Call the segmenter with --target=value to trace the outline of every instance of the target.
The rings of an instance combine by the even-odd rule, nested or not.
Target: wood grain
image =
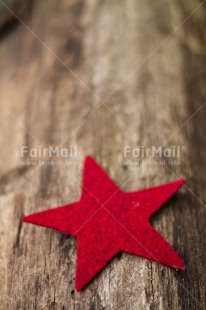
[[[163,0],[155,1],[115,0],[111,1],[91,0],[84,1],[80,0],[35,0],[33,6],[32,14],[26,25],[19,22],[17,27],[0,39],[0,122],[1,126],[0,137],[1,154],[0,161],[0,226],[1,239],[0,266],[0,309],[34,309],[77,310],[158,309],[190,310],[206,308],[206,254],[206,229],[205,191],[206,173],[205,141],[206,121],[206,90],[205,86],[206,68],[206,19],[205,4],[195,0],[169,1]],[[20,223],[23,215],[79,200],[83,159],[88,154],[93,155],[117,183],[126,191],[134,190],[160,184],[181,177],[186,177],[186,186],[152,218],[152,223],[186,262],[187,270],[182,272],[165,267],[138,257],[122,254],[115,258],[92,282],[82,293],[75,292],[74,285],[76,258],[76,239],[51,230]],[[76,145],[79,149],[75,165],[38,165],[25,166],[21,164],[21,147],[38,148],[58,145],[69,148]],[[124,149],[126,145],[135,148],[143,146],[183,147],[179,164],[172,165],[169,158],[164,158],[166,165],[148,164],[133,166],[124,164]],[[159,158],[148,158],[153,161]]]
[[[5,1],[0,1],[0,37],[2,37],[10,31],[16,26],[18,22],[18,18],[20,18],[23,22],[27,21],[31,14],[32,8],[33,0],[3,0]]]

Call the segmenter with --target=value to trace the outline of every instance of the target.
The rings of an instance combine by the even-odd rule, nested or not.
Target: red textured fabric
[[[159,209],[184,183],[184,178],[170,183],[147,189],[134,192],[125,193],[113,182],[102,168],[91,157],[87,157],[85,161],[81,200],[78,202],[23,217],[22,221],[51,228],[73,236],[77,237],[77,256],[76,289],[79,291],[92,280],[92,279],[116,254],[122,251],[140,256],[160,263],[168,266],[180,269],[184,269],[184,264],[182,260],[173,249],[151,225],[149,221],[151,215]]]

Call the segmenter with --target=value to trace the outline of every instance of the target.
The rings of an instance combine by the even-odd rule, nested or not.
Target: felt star
[[[123,192],[109,177],[106,173],[91,157],[87,157],[85,161],[83,177],[82,193],[80,201],[52,209],[47,210],[23,217],[22,221],[51,228],[76,237],[77,239],[77,257],[76,288],[78,291],[85,287],[100,270],[118,253],[122,251],[149,259],[174,268],[184,269],[184,264],[182,260],[173,249],[151,225],[149,221],[151,215],[159,209],[184,183],[184,178],[170,183],[155,187],[133,192]]]

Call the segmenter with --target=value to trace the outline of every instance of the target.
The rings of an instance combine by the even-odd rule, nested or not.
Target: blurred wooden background
[[[104,310],[131,309],[149,310],[182,309],[189,310],[206,309],[206,212],[205,208],[206,194],[206,145],[205,141],[206,123],[206,89],[205,85],[206,71],[206,20],[205,1],[189,0],[172,1],[164,0],[155,1],[141,0],[64,0],[56,1],[52,0],[14,1],[0,0],[0,145],[1,149],[0,164],[0,309],[65,309]],[[154,226],[174,248],[185,261],[188,268],[185,272],[174,270],[138,257],[123,254],[116,257],[82,292],[77,293],[74,288],[76,257],[76,239],[51,230],[20,223],[23,215],[79,200],[82,167],[84,158],[87,154],[92,154],[126,192],[160,184],[182,177],[186,177],[186,186],[151,220]],[[149,147],[163,145],[164,148],[179,145],[183,148],[179,165],[171,165],[168,158],[165,166],[152,165],[130,166],[124,165],[123,146],[139,147],[144,144]],[[76,146],[81,147],[76,165],[46,165],[22,166],[21,149],[23,145],[33,148],[61,145],[65,147]]]

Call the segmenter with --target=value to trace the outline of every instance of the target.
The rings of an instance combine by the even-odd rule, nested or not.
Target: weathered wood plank
[[[0,293],[1,309],[181,309],[206,309],[205,240],[205,171],[206,167],[205,150],[205,110],[206,94],[204,83],[206,70],[205,53],[206,43],[205,28],[206,18],[205,7],[196,0],[154,2],[129,0],[122,1],[78,0],[45,1],[35,0],[32,15],[27,24],[29,29],[22,24],[1,39],[0,46],[0,86],[1,157],[0,162],[0,222],[1,242],[0,265]],[[138,257],[122,254],[115,258],[92,282],[83,292],[77,293],[74,289],[76,258],[76,240],[51,230],[20,223],[22,215],[79,200],[83,158],[90,153],[101,163],[111,176],[124,190],[128,191],[160,184],[184,176],[187,181],[185,188],[152,219],[153,224],[186,262],[188,268],[185,272],[176,271]],[[180,165],[148,165],[132,166],[124,165],[124,145],[134,148],[144,145],[150,147],[178,145],[185,148],[181,153]],[[76,165],[38,165],[27,167],[21,165],[21,146],[33,148],[61,145],[66,147],[75,146],[80,147]]]
[[[5,0],[0,2],[0,36],[3,37],[3,35],[9,32],[13,27],[17,25],[18,19],[19,17],[22,21],[26,22],[31,14],[33,0],[18,0],[20,1],[14,0]]]

